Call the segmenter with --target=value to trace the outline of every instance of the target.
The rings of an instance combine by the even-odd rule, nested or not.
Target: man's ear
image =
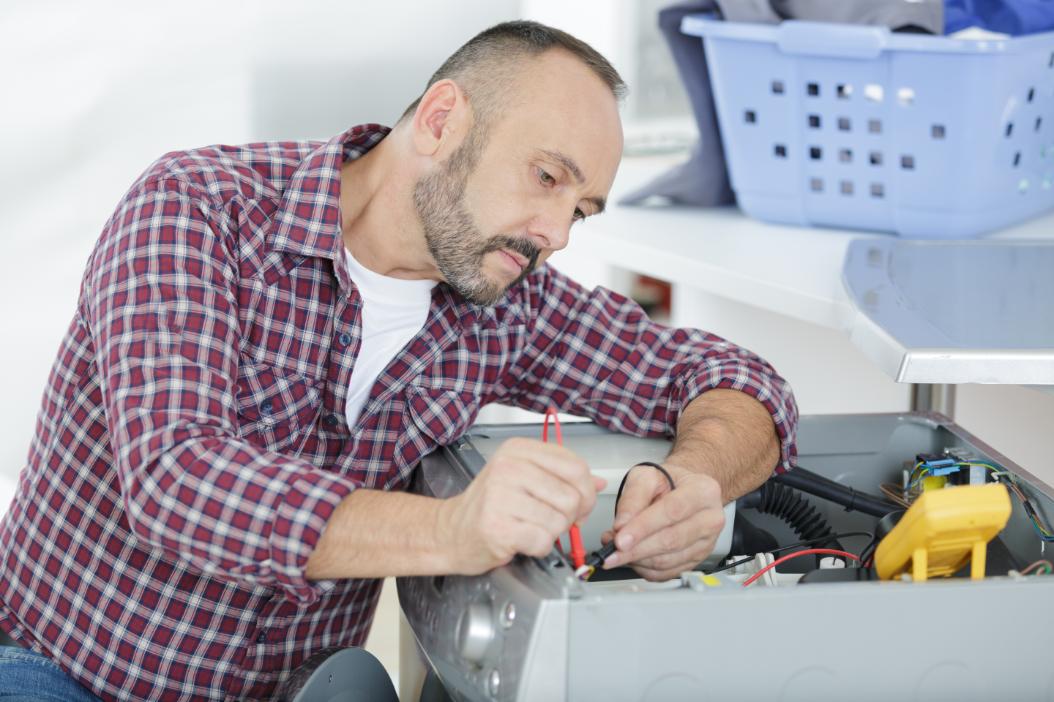
[[[420,155],[434,156],[442,152],[444,146],[450,148],[460,142],[460,138],[467,130],[471,116],[465,94],[457,83],[449,79],[443,79],[430,86],[421,99],[411,122],[415,149]]]

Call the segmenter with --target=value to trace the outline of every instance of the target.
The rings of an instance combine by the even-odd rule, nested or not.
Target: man
[[[620,158],[622,137],[616,103],[624,84],[605,59],[570,35],[533,23],[515,21],[485,31],[452,55],[391,131],[375,124],[356,127],[325,144],[269,143],[167,154],[136,181],[107,224],[87,266],[77,311],[51,375],[33,444],[13,505],[0,526],[0,627],[30,655],[43,654],[64,682],[104,699],[224,700],[269,698],[289,672],[319,648],[364,642],[383,575],[485,572],[520,554],[546,555],[558,535],[591,511],[599,486],[583,461],[562,447],[522,439],[506,442],[463,495],[441,501],[402,492],[420,458],[468,430],[482,404],[499,401],[542,411],[551,405],[627,433],[678,436],[666,465],[676,489],[656,469],[631,470],[612,530],[618,548],[605,565],[631,565],[647,579],[667,579],[707,556],[723,524],[722,506],[791,464],[796,410],[787,385],[760,358],[710,334],[656,326],[632,303],[606,290],[587,291],[543,263],[566,244],[574,221],[601,213]]]

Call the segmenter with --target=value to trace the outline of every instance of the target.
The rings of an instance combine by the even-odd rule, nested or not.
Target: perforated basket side
[[[939,37],[901,37],[879,28],[788,21],[777,27],[685,19],[685,30],[705,37],[707,58],[732,183],[742,210],[760,219],[803,225],[822,225],[896,232],[907,236],[970,237],[1030,217],[1054,205],[1054,63],[1054,34],[982,45]]]

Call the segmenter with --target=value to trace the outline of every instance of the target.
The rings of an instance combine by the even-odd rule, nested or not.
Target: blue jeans
[[[93,695],[46,656],[24,648],[9,646],[0,646],[0,702],[101,702]]]

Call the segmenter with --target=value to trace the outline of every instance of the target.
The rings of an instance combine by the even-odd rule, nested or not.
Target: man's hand
[[[695,567],[710,554],[725,523],[721,491],[717,481],[705,474],[682,469],[666,464],[676,486],[672,491],[666,478],[659,470],[643,466],[631,468],[618,504],[613,529],[602,536],[604,544],[614,538],[618,549],[605,563],[606,568],[629,564],[646,580],[657,581],[669,579]]]
[[[707,391],[694,399],[685,407],[678,420],[676,439],[672,453],[663,463],[677,486],[673,491],[660,471],[646,467],[633,468],[627,478],[612,530],[601,537],[605,544],[614,538],[618,550],[605,562],[605,566],[630,565],[647,580],[664,580],[695,567],[711,553],[725,522],[722,502],[735,499],[760,485],[769,476],[780,457],[780,444],[772,417],[762,403],[744,392],[720,388]]]
[[[538,557],[548,554],[557,538],[575,522],[583,520],[594,508],[597,491],[607,483],[602,478],[591,476],[587,463],[569,450],[559,445],[521,438],[513,438],[503,443],[463,494],[444,501],[440,509],[439,526],[443,538],[453,557],[453,564],[458,574],[478,574],[508,563],[517,553]]]

